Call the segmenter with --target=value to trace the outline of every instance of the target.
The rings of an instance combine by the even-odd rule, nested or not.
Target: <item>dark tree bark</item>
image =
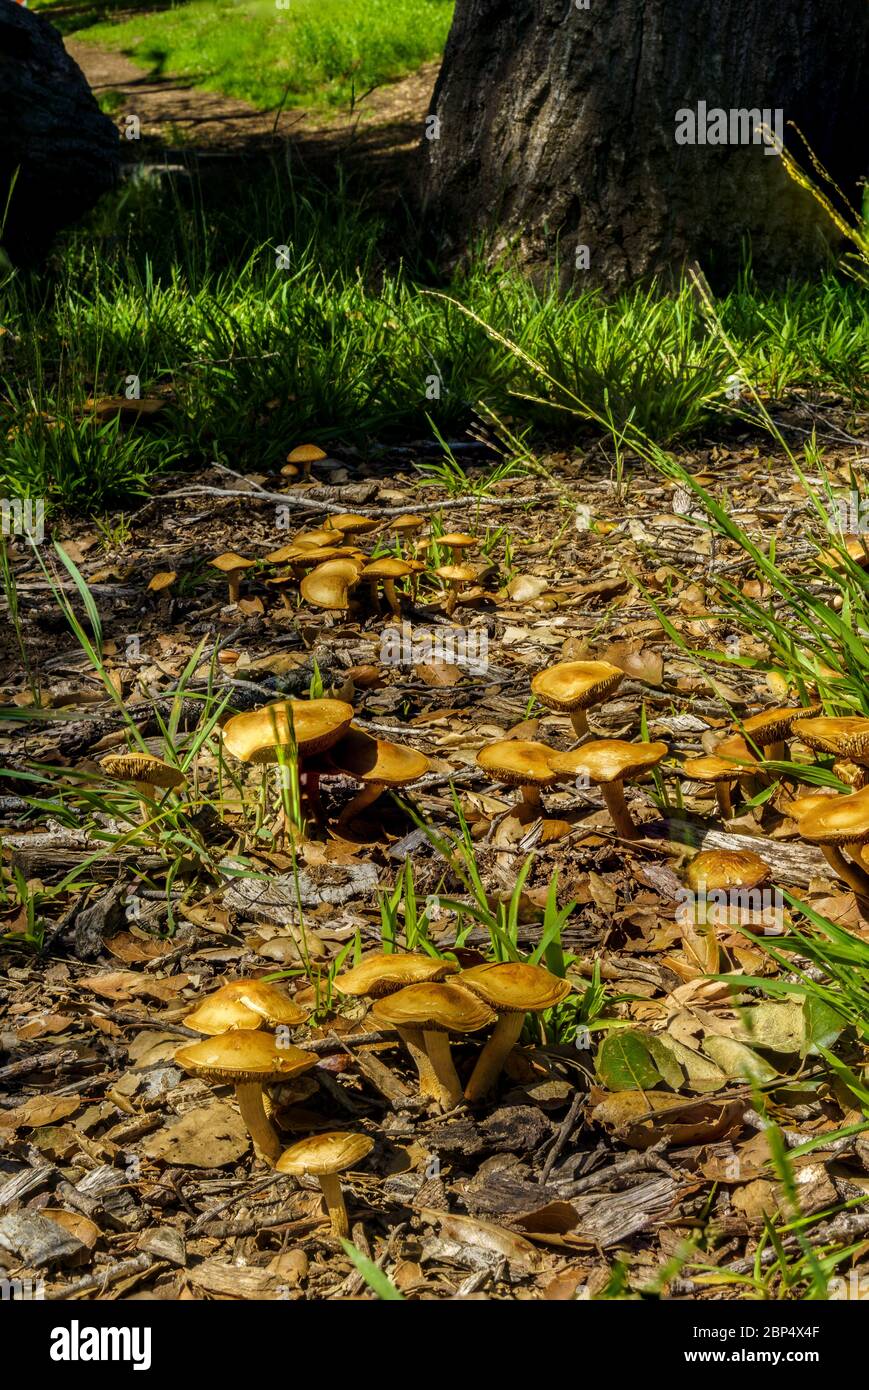
[[[36,264],[45,254],[58,230],[78,220],[115,182],[119,166],[119,135],[112,121],[101,112],[80,69],[68,55],[57,31],[42,17],[8,0],[0,0],[0,226],[9,199],[0,245],[17,265]]]
[[[814,267],[838,237],[809,194],[789,181],[780,159],[759,145],[681,144],[676,141],[677,112],[684,109],[782,109],[784,122],[794,122],[858,208],[858,181],[869,168],[869,5],[866,0],[589,0],[587,10],[572,0],[459,0],[431,110],[440,122],[439,138],[427,138],[426,212],[448,258],[494,230],[493,250],[512,244],[523,262],[544,272],[559,263],[562,281],[618,287],[655,274],[677,271],[693,259],[719,284],[734,275],[748,239],[758,273],[778,275]],[[580,245],[589,247],[589,272],[576,265]],[[795,153],[803,147],[788,127],[784,145]]]

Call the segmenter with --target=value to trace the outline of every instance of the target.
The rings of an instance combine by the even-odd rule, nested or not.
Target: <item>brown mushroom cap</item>
[[[555,755],[552,749],[540,742],[515,740],[501,740],[487,745],[481,749],[477,756],[477,764],[495,780],[511,785],[529,785],[550,786],[558,780],[558,775],[551,762]]]
[[[795,707],[782,707],[770,708],[748,718],[742,724],[742,730],[747,738],[759,746],[764,747],[787,738],[792,731],[793,724],[812,717],[817,714],[819,706],[805,708]]]
[[[299,756],[309,755],[330,747],[339,740],[349,727],[353,714],[352,706],[342,701],[326,698],[322,699],[281,701],[232,717],[223,728],[223,743],[227,751],[242,762],[273,762],[272,749],[291,745],[290,717]]]
[[[352,729],[330,749],[329,761],[336,770],[360,782],[396,786],[404,785],[417,779],[429,770],[429,760],[416,749],[373,737],[358,729]]]
[[[531,682],[531,690],[544,706],[553,710],[567,713],[588,708],[600,702],[616,689],[625,677],[625,672],[605,661],[574,661],[561,663],[537,673]]]
[[[116,780],[138,783],[160,788],[176,788],[184,785],[185,779],[180,770],[168,764],[161,759],[148,753],[135,751],[108,754],[101,761],[101,767],[108,776]]]
[[[162,571],[153,575],[147,586],[148,590],[152,592],[160,592],[170,588],[177,578],[177,573],[174,571]]]
[[[723,760],[733,760],[737,773],[741,763],[744,771],[749,771],[749,765],[757,766],[758,761],[756,753],[750,748],[743,737],[739,734],[732,734],[718,742],[712,755]]]
[[[827,809],[831,800],[838,794],[832,791],[807,793],[795,798],[782,808],[790,818],[798,821],[806,814],[820,808]]]
[[[829,807],[820,807],[799,818],[798,828],[802,838],[816,844],[838,847],[853,844],[869,844],[869,788],[862,791],[832,798]]]
[[[542,967],[518,962],[482,964],[463,971],[459,979],[459,983],[481,997],[488,1004],[499,1013],[512,1012],[539,1012],[558,1005],[571,992],[571,986],[568,981],[555,976]]]
[[[410,985],[376,1001],[372,1006],[371,1016],[378,1024],[399,1029],[419,1028],[423,1030],[462,1033],[476,1032],[494,1022],[495,1017],[491,1010],[478,996],[456,984],[424,982]]]
[[[589,742],[578,749],[551,755],[551,765],[556,774],[571,776],[585,773],[593,784],[604,784],[630,778],[659,764],[669,751],[667,744],[662,742],[632,743],[626,741],[605,739]]]
[[[705,755],[699,757],[686,759],[682,764],[682,770],[687,777],[694,781],[709,783],[728,782],[735,780],[740,770],[739,764],[731,760],[712,755]]]
[[[226,552],[209,561],[209,565],[223,573],[231,573],[254,565],[256,561],[247,559],[233,552]]]
[[[404,560],[393,557],[382,557],[367,564],[361,571],[361,578],[388,578],[397,579],[404,578],[413,572],[413,566]]]
[[[838,754],[861,764],[869,755],[869,717],[850,716],[839,718],[824,717],[801,720],[796,733],[805,744],[816,751]]]
[[[339,992],[357,997],[383,997],[411,984],[432,981],[438,982],[457,971],[457,966],[452,962],[435,958],[419,953],[371,953],[362,958],[356,966],[334,978],[334,985]]]
[[[472,566],[451,564],[438,567],[434,572],[437,576],[452,584],[458,584],[469,583],[477,578],[477,571]]]
[[[366,1135],[348,1132],[327,1132],[310,1136],[298,1142],[285,1151],[275,1165],[276,1171],[296,1176],[318,1176],[336,1174],[354,1166],[363,1160],[371,1151],[375,1142]]]
[[[435,544],[439,547],[443,546],[455,551],[459,551],[479,545],[480,541],[478,537],[465,533],[447,533],[440,536],[431,538],[430,544]]]
[[[204,999],[185,1020],[186,1026],[206,1034],[215,1035],[237,1029],[258,1029],[264,1022],[272,1027],[298,1025],[308,1016],[276,986],[261,980],[253,979],[236,981],[225,984]]]
[[[771,876],[770,866],[758,855],[750,851],[709,850],[701,852],[694,857],[686,872],[686,884],[694,892],[755,888],[768,881]]]
[[[388,529],[399,532],[405,532],[412,533],[422,528],[425,524],[426,519],[424,517],[412,514],[404,514],[388,522]]]
[[[318,446],[311,444],[302,444],[294,448],[287,456],[287,462],[293,464],[315,463],[326,458],[327,454]]]
[[[365,534],[377,529],[381,524],[380,520],[367,517],[357,514],[341,514],[329,515],[326,520],[326,528],[347,535],[356,535]]]
[[[292,1046],[278,1047],[272,1034],[262,1031],[238,1030],[221,1034],[182,1046],[175,1054],[175,1061],[187,1072],[213,1082],[231,1084],[258,1081],[264,1084],[293,1078],[317,1065],[317,1055]]]
[[[358,582],[360,575],[360,568],[352,558],[346,557],[329,560],[310,571],[300,582],[300,592],[303,599],[314,606],[337,611],[345,611],[349,606],[349,590]]]

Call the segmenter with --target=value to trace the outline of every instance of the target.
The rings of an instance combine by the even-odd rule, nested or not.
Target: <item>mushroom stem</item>
[[[784,740],[778,740],[763,749],[764,757],[766,761],[784,761],[786,757],[786,748]]]
[[[341,1187],[340,1177],[336,1174],[319,1174],[319,1182],[325,1199],[330,1221],[332,1233],[339,1238],[348,1238],[350,1234],[349,1218]]]
[[[236,1096],[242,1117],[254,1143],[255,1150],[259,1156],[273,1167],[283,1151],[281,1142],[264,1109],[262,1084],[256,1080],[249,1082],[238,1082],[235,1087]]]
[[[430,1059],[426,1050],[422,1030],[414,1027],[397,1028],[398,1034],[416,1067],[418,1075],[420,1096],[429,1099],[438,1099],[438,1082]]]
[[[480,1100],[490,1091],[501,1072],[507,1058],[521,1035],[525,1015],[520,1011],[499,1014],[494,1030],[480,1053],[464,1092],[465,1099],[471,1102]]]
[[[821,850],[825,858],[838,876],[857,894],[864,898],[869,899],[869,874],[857,864],[848,860],[839,848],[831,845],[820,845]]]
[[[151,818],[151,811],[148,801],[151,789],[147,783],[135,782],[134,785],[139,802],[140,813],[141,819],[143,824],[147,824]]]
[[[433,1075],[433,1097],[446,1112],[455,1108],[462,1102],[462,1087],[452,1057],[448,1032],[433,1030],[423,1030],[423,1042]]]
[[[379,610],[380,604],[378,588],[378,579],[373,576],[369,578],[369,589],[371,601],[375,611]]]
[[[393,578],[387,576],[383,580],[383,591],[388,604],[392,612],[396,617],[400,618],[401,614],[401,609],[395,586],[395,582]]]
[[[324,819],[324,811],[320,795],[320,772],[313,770],[305,770],[304,777],[305,798],[313,819],[318,823],[322,823]]]
[[[240,586],[242,569],[230,570],[227,575],[228,589],[228,598],[231,605],[237,604],[240,596]]]
[[[717,806],[722,819],[727,820],[731,819],[733,815],[732,801],[730,784],[726,782],[717,782],[715,786]]]
[[[625,839],[636,839],[639,833],[632,819],[625,800],[622,781],[617,780],[612,782],[600,784],[600,789],[606,806],[618,835]]]
[[[365,785],[341,811],[337,822],[339,826],[346,826],[363,810],[369,806],[380,797],[384,789],[384,784],[373,782]]]
[[[453,580],[449,582],[449,590],[445,598],[443,605],[444,612],[447,616],[451,616],[457,605],[459,597],[460,585],[459,581]]]
[[[529,783],[525,783],[520,786],[521,798],[520,807],[529,809],[536,814],[540,812],[542,805],[541,790],[539,784]]]
[[[582,709],[575,709],[569,713],[570,720],[578,741],[583,739],[589,732],[588,720],[586,711]]]

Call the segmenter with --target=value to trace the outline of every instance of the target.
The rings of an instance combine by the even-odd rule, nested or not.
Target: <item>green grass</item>
[[[453,0],[365,0],[291,0],[286,8],[278,8],[273,0],[192,0],[118,23],[97,14],[80,37],[105,49],[120,52],[150,70],[180,75],[200,86],[268,108],[286,100],[286,105],[340,105],[437,57],[442,51],[452,18]]]
[[[505,261],[492,269],[481,256],[449,285],[434,285],[410,217],[397,205],[387,225],[355,188],[294,183],[279,166],[217,183],[133,178],[70,238],[38,277],[0,271],[0,321],[6,329],[0,363],[0,482],[9,491],[96,512],[146,493],[155,474],[216,459],[238,469],[275,470],[298,440],[431,437],[433,427],[453,439],[480,400],[541,436],[587,440],[590,426],[644,433],[663,447],[712,422],[715,410],[728,409],[727,385],[734,363],[690,288],[673,295],[640,289],[609,303],[592,292],[565,298],[555,287],[534,288]],[[739,351],[740,366],[759,391],[835,389],[859,400],[867,378],[867,306],[859,288],[829,275],[818,283],[766,297],[747,280],[716,307]],[[130,375],[139,376],[142,395],[169,387],[171,404],[145,428],[97,427],[83,406],[89,396],[121,393]],[[431,399],[431,381],[440,381],[439,399]]]

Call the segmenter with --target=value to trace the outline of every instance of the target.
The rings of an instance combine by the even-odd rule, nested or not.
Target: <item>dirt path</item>
[[[261,111],[246,102],[184,84],[183,78],[153,76],[122,55],[105,51],[91,44],[72,37],[64,42],[98,97],[110,91],[118,92],[125,100],[113,115],[123,130],[125,116],[136,115],[140,120],[142,138],[176,149],[195,149],[213,152],[255,152],[285,141],[334,157],[337,147],[355,154],[396,156],[417,146],[439,64],[430,63],[397,82],[378,88],[357,102],[354,110],[331,111],[286,108],[281,111]]]

